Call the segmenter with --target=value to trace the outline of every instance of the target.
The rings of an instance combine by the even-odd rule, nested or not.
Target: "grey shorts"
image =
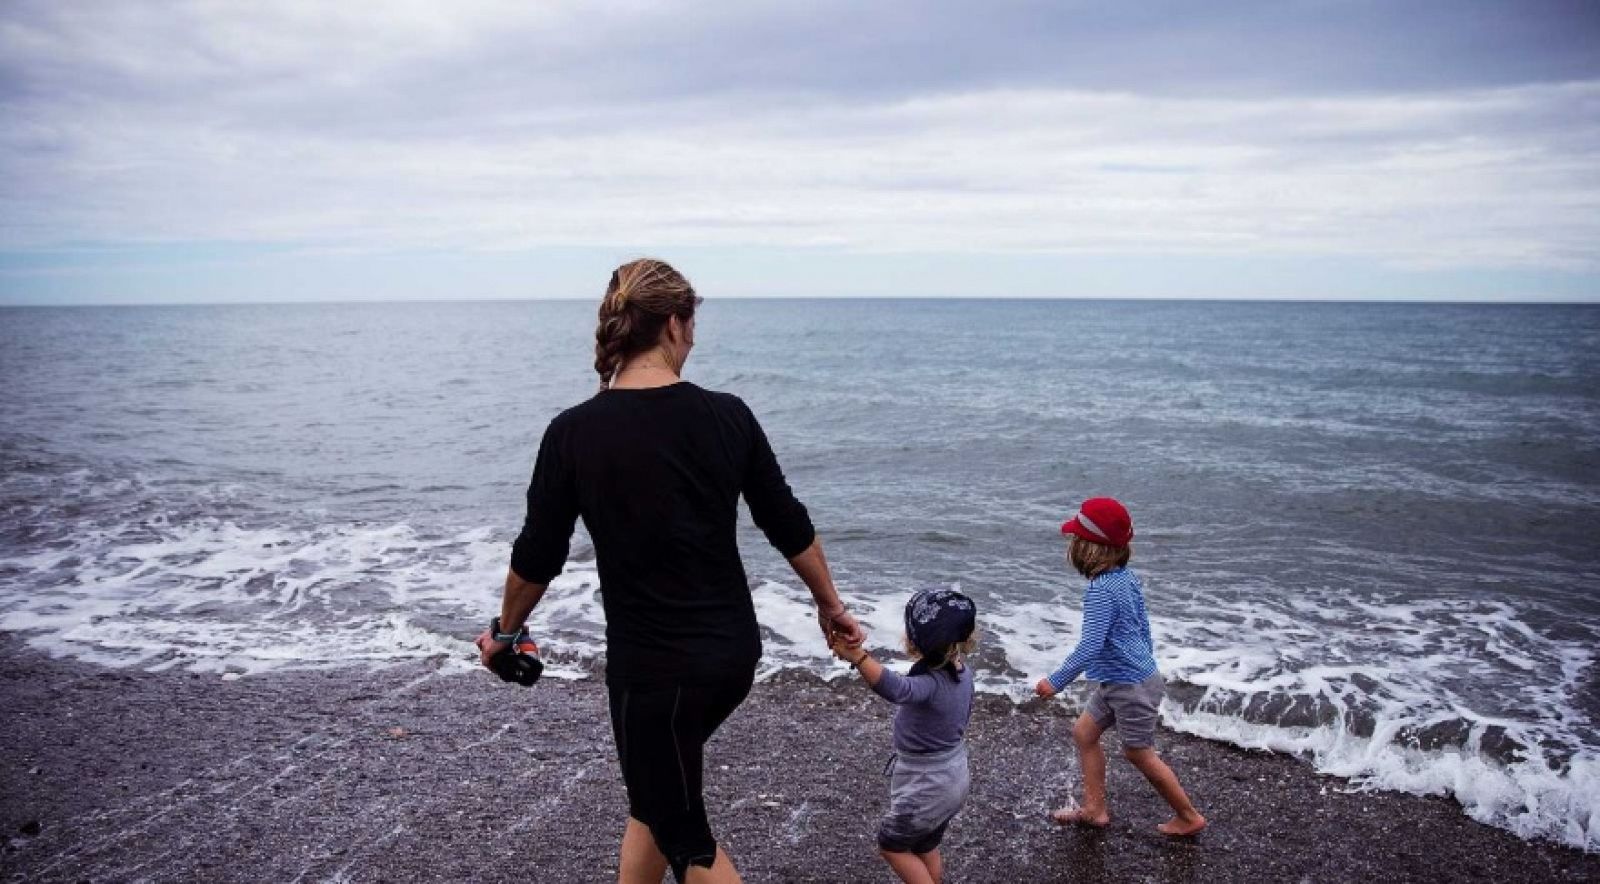
[[[965,743],[945,752],[924,755],[898,754],[890,761],[890,804],[877,834],[878,847],[884,851],[919,854],[930,852],[938,847],[950,822],[962,806],[969,790],[970,778]]]
[[[1153,748],[1160,706],[1165,690],[1164,677],[1158,672],[1138,684],[1096,683],[1086,710],[1102,729],[1116,727],[1125,748]]]

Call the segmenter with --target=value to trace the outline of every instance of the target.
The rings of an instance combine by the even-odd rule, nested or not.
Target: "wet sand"
[[[36,881],[601,881],[612,879],[625,807],[600,683],[545,681],[530,690],[502,684],[486,673],[441,672],[436,663],[407,664],[383,671],[279,674],[225,681],[214,675],[117,671],[51,659],[0,636],[0,879]],[[987,697],[976,711],[970,734],[974,791],[946,839],[948,882],[1099,881],[1600,880],[1600,857],[1550,844],[1530,843],[1468,819],[1454,802],[1392,793],[1361,793],[1293,758],[1250,752],[1164,731],[1157,744],[1213,825],[1197,839],[1176,842],[1154,832],[1165,807],[1109,743],[1113,825],[1102,832],[1057,829],[1044,816],[1072,789],[1077,773],[1069,742],[1072,703],[1013,705]],[[708,799],[717,833],[750,881],[841,882],[893,880],[874,852],[872,834],[884,804],[889,710],[856,682],[823,683],[796,675],[760,685],[708,749]]]

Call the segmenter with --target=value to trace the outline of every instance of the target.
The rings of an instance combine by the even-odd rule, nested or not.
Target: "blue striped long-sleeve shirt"
[[[1083,609],[1083,626],[1078,646],[1048,678],[1058,692],[1084,672],[1091,681],[1134,684],[1144,681],[1158,670],[1153,655],[1153,643],[1139,578],[1128,568],[1118,568],[1103,573],[1091,580],[1085,591]]]

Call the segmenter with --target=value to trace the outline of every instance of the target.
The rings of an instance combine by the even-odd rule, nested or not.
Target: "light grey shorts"
[[[964,803],[970,784],[967,750],[964,743],[944,752],[919,755],[899,753],[890,762],[890,805],[880,825],[877,838],[880,849],[892,852],[925,854],[938,847],[948,825]]]
[[[1125,748],[1149,748],[1153,746],[1160,705],[1165,693],[1164,677],[1158,672],[1138,684],[1096,683],[1086,710],[1103,729],[1116,727]]]

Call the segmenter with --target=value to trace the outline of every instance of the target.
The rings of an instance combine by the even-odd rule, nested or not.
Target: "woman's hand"
[[[818,621],[825,640],[832,646],[837,637],[853,648],[862,645],[866,639],[865,632],[857,620],[841,605],[831,612],[818,609]]]
[[[496,641],[493,637],[492,632],[486,628],[476,639],[474,643],[480,651],[480,661],[485,668],[493,671],[490,662],[492,657],[510,647],[511,643],[504,641]]]
[[[1058,693],[1050,682],[1048,678],[1041,678],[1035,686],[1034,690],[1037,696],[1048,699],[1053,697]]]

